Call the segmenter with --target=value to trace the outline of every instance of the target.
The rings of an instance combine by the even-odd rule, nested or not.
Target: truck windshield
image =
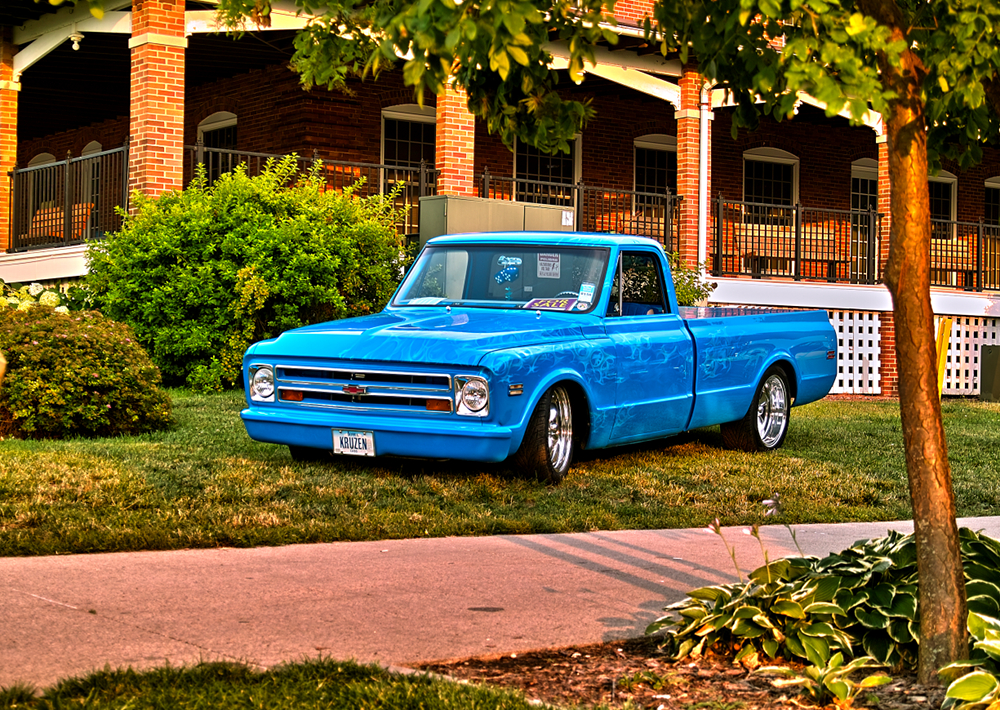
[[[452,245],[432,246],[425,249],[407,275],[393,302],[393,306],[464,306],[494,308],[516,308],[583,313],[591,311],[599,301],[610,249],[523,245],[490,244],[486,245]]]

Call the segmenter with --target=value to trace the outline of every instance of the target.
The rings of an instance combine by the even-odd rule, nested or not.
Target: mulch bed
[[[613,708],[631,707],[658,710],[785,710],[791,707],[816,707],[807,696],[798,694],[795,688],[776,689],[767,677],[750,673],[730,659],[712,656],[675,662],[660,653],[653,639],[641,638],[621,642],[548,650],[530,653],[423,665],[421,669],[458,679],[522,690],[529,699],[553,705],[606,705]],[[912,676],[892,674],[893,683],[860,693],[853,707],[886,710],[923,710],[939,708],[943,699],[943,689],[918,686]]]

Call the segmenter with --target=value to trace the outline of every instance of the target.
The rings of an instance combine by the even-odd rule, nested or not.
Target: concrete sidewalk
[[[43,687],[59,679],[105,667],[175,665],[228,658],[262,666],[319,655],[397,665],[622,639],[640,635],[666,604],[680,599],[692,588],[736,579],[734,567],[719,538],[701,529],[604,532],[580,534],[431,539],[301,545],[278,548],[197,550],[0,559],[0,687],[22,682]],[[803,551],[819,555],[845,548],[858,539],[881,536],[889,529],[910,532],[910,522],[795,526]],[[737,527],[723,530],[745,572],[763,563],[757,542]],[[784,527],[767,527],[761,533],[771,559],[796,552]],[[1000,518],[961,519],[960,524],[1000,537]]]

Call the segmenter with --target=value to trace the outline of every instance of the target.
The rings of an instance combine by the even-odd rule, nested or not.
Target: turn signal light
[[[283,401],[297,402],[301,402],[303,399],[303,392],[294,390],[280,390],[280,396]]]
[[[430,411],[451,412],[451,401],[440,399],[428,399],[426,402],[426,409]]]

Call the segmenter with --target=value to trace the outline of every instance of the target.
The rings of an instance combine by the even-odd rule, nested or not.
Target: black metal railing
[[[617,233],[644,236],[655,239],[672,251],[680,242],[680,214],[682,198],[669,192],[657,193],[594,186],[579,182],[574,184],[494,175],[486,167],[477,179],[479,197],[562,207],[573,210],[573,226],[576,231]]]
[[[751,202],[727,201],[721,195],[714,202],[714,236],[711,255],[713,274],[717,276],[750,276],[754,278],[786,278],[875,285],[880,279],[881,214],[874,210],[862,211],[813,208],[800,205],[780,205]]]
[[[11,234],[10,252],[79,244],[120,228],[122,218],[115,207],[128,208],[128,145],[121,147],[76,158],[69,156],[64,160],[39,166],[16,169],[11,174]]]
[[[983,220],[975,222],[945,221],[931,219],[931,284],[935,286],[954,287],[969,291],[1000,290],[1000,226],[990,225]]]
[[[436,194],[437,175],[441,172],[422,161],[417,167],[324,159],[316,150],[310,157],[295,156],[300,170],[305,171],[317,161],[321,162],[327,188],[340,191],[353,187],[354,194],[364,197],[376,194],[390,194],[399,185],[394,204],[395,209],[405,209],[397,227],[400,233],[411,239],[419,234],[419,197]],[[195,165],[203,165],[210,182],[242,165],[249,176],[259,175],[269,160],[281,160],[285,155],[205,147],[200,144],[184,147],[187,154],[185,177],[187,181],[193,178]]]

